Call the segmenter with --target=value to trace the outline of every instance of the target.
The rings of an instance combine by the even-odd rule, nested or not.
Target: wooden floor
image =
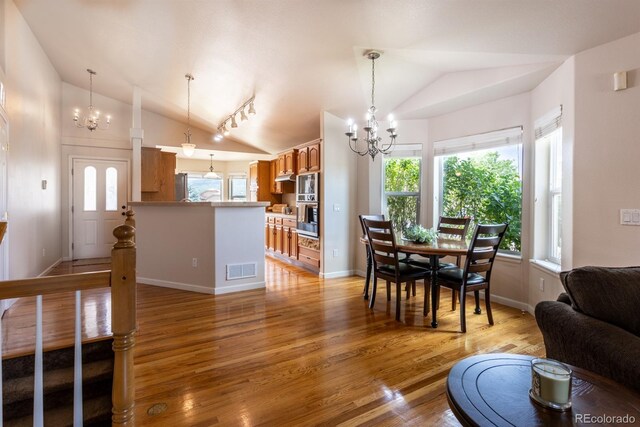
[[[326,280],[275,260],[267,259],[267,289],[215,296],[142,285],[138,289],[138,330],[135,354],[137,425],[182,426],[241,425],[328,425],[459,425],[449,409],[444,392],[447,373],[456,361],[469,355],[490,352],[506,352],[544,355],[542,337],[531,315],[494,303],[495,326],[488,326],[485,314],[473,315],[473,303],[468,303],[467,334],[459,333],[458,312],[450,312],[450,294],[444,290],[439,317],[440,328],[432,329],[422,314],[422,289],[409,301],[403,300],[401,322],[394,321],[393,301],[388,305],[381,286],[374,311],[370,310],[361,295],[363,279],[358,277]],[[71,338],[72,297],[68,296],[69,303],[58,297],[45,298],[45,337],[49,347]],[[31,333],[28,319],[31,299],[24,299],[9,310],[3,320],[3,338],[10,351],[19,352],[24,349]],[[95,322],[83,331],[88,338],[109,332],[109,296],[104,290],[83,295],[84,317]],[[75,266],[66,263],[57,270],[59,274],[106,266]],[[69,323],[68,330],[55,332],[46,325],[61,320]]]

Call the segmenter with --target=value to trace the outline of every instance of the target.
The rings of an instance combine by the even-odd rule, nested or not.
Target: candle
[[[551,359],[532,359],[532,392],[543,401],[562,407],[570,405],[571,389],[571,370],[561,363]]]

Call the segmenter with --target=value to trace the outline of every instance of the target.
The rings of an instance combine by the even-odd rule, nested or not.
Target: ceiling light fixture
[[[358,147],[357,125],[350,119],[347,121],[348,130],[345,134],[348,138],[350,149],[354,152],[361,156],[370,155],[372,160],[375,160],[375,156],[379,153],[385,154],[389,154],[393,149],[397,135],[396,130],[397,123],[390,114],[389,117],[389,128],[385,130],[389,133],[389,143],[384,144],[381,137],[378,136],[378,123],[375,116],[377,110],[374,103],[375,97],[375,60],[381,56],[380,52],[373,50],[365,52],[364,56],[372,61],[371,107],[367,110],[365,127],[364,125],[363,129],[366,133],[366,137],[361,140],[366,144],[361,148]]]
[[[188,124],[187,131],[188,132],[184,133],[185,137],[185,142],[181,144],[183,153],[187,157],[191,157],[195,151],[196,145],[191,142],[191,137],[192,135],[190,129],[190,82],[195,78],[190,74],[186,74],[185,77],[187,79],[188,93]]]
[[[241,122],[248,120],[247,114],[251,115],[255,115],[256,111],[254,105],[255,95],[246,101],[237,109],[223,121],[219,123],[218,128],[218,133],[214,136],[214,140],[219,141],[223,139],[223,136],[227,136],[231,133],[227,127],[227,122],[231,122],[230,123],[231,128],[238,128],[238,123],[236,119],[237,114],[241,114],[240,115]],[[246,114],[244,109],[248,107],[247,113]]]
[[[216,172],[215,174],[214,170],[212,162],[214,154],[210,154],[210,165],[209,172],[207,172],[204,176],[204,178],[215,179],[219,179],[220,177]]]
[[[73,119],[77,128],[86,128],[92,131],[97,129],[104,130],[108,129],[112,117],[108,115],[106,117],[106,124],[102,125],[99,111],[95,110],[92,101],[92,77],[98,73],[90,69],[85,70],[89,73],[90,83],[90,100],[87,113],[84,117],[80,118],[80,109],[75,109]]]

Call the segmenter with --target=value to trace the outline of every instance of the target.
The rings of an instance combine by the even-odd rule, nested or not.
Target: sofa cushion
[[[562,283],[572,302],[574,309],[594,318],[613,324],[640,337],[640,317],[637,312],[640,308],[640,267],[583,267],[560,273]]]

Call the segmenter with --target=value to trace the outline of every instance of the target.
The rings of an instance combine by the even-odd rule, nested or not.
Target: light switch
[[[629,225],[640,226],[640,209],[620,209],[620,224],[625,225]]]

